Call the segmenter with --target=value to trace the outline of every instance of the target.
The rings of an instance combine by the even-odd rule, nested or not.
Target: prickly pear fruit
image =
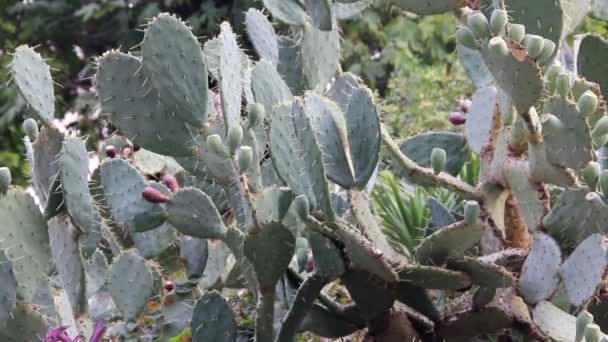
[[[585,341],[588,342],[599,342],[602,336],[602,334],[600,328],[597,324],[588,324],[585,330]]]
[[[555,43],[551,40],[547,39],[543,39],[543,47],[541,53],[538,57],[537,59],[541,62],[546,62],[552,56],[554,52],[556,47]]]
[[[558,75],[556,79],[556,89],[558,93],[562,98],[566,98],[568,95],[570,91],[570,77],[568,73],[564,72]]]
[[[490,27],[493,34],[498,35],[499,35],[504,32],[505,27],[508,22],[508,16],[506,10],[496,9],[492,12],[490,19]]]
[[[470,99],[462,99],[457,103],[459,103],[459,107],[462,113],[468,113],[469,110],[471,106],[472,102]]]
[[[164,283],[164,289],[168,292],[170,292],[174,290],[176,286],[175,282],[171,280],[166,280]]]
[[[593,114],[597,110],[598,104],[598,97],[592,91],[588,90],[582,94],[578,100],[578,107],[581,113],[586,116]]]
[[[477,201],[470,200],[465,202],[464,209],[464,219],[467,223],[472,224],[476,222],[479,217],[480,213],[481,212],[480,207]]]
[[[451,112],[448,117],[448,120],[454,125],[461,125],[465,123],[466,121],[466,117],[460,112]]]
[[[117,154],[116,148],[112,145],[109,145],[105,147],[105,153],[107,157],[111,158],[115,158]]]
[[[608,192],[608,170],[603,170],[600,176],[600,186],[601,190],[604,194],[605,196]]]
[[[537,58],[542,52],[544,45],[544,41],[543,37],[537,35],[527,34],[524,36],[523,43],[524,47],[528,50],[528,56],[531,58]]]
[[[263,105],[258,103],[250,103],[247,108],[249,122],[248,120],[248,128],[256,127],[257,126],[262,123],[265,116],[265,113]]]
[[[525,26],[520,24],[510,24],[509,27],[507,37],[513,41],[519,44],[521,44],[525,36]]]
[[[438,174],[445,170],[447,158],[446,152],[444,149],[440,148],[434,148],[431,152],[431,164],[435,174]]]
[[[592,131],[592,135],[594,138],[597,137],[603,136],[607,134],[608,134],[608,116],[603,116],[595,125]]]
[[[314,259],[312,254],[310,253],[309,252],[305,268],[305,272],[310,273],[314,270]]]
[[[597,185],[599,180],[601,170],[600,165],[596,162],[592,161],[588,163],[588,165],[584,168],[583,173],[583,177],[588,186],[591,191],[595,191],[597,189]]]
[[[249,146],[241,146],[239,150],[237,155],[239,171],[244,174],[249,167],[250,167],[253,157],[253,152],[251,147]]]
[[[303,220],[307,220],[308,218],[309,213],[310,209],[309,203],[307,197],[304,195],[300,195],[294,198],[294,206],[297,213]]]
[[[167,203],[169,200],[169,198],[157,189],[148,186],[144,189],[142,193],[142,197],[149,202],[154,203]]]
[[[585,310],[582,310],[578,315],[576,321],[576,333],[575,342],[579,342],[582,341],[583,337],[585,336],[585,332],[586,328],[588,325],[593,323],[594,318],[592,314]]]
[[[135,152],[139,151],[141,148],[141,146],[137,144],[133,144],[132,147],[132,151]]]
[[[470,49],[472,49],[479,50],[480,48],[479,44],[477,43],[475,35],[468,27],[462,26],[457,30],[456,35],[457,41],[462,45]]]
[[[552,114],[545,114],[543,117],[543,134],[545,135],[554,134],[560,132],[563,128],[564,126],[562,121],[554,115]]]
[[[131,158],[133,153],[133,150],[129,147],[127,147],[123,149],[122,154],[125,158]]]
[[[10,183],[11,185],[12,179],[10,170],[6,167],[0,167],[0,195],[4,195],[7,193]]]
[[[37,122],[33,119],[31,118],[27,118],[23,123],[23,128],[25,133],[32,142],[36,140],[38,136],[39,130]]]
[[[176,178],[173,174],[169,173],[165,173],[162,178],[162,182],[166,187],[172,191],[170,192],[175,192],[179,190],[179,184]]]
[[[220,156],[228,156],[229,154],[227,148],[222,141],[221,137],[217,134],[212,134],[214,135],[209,135],[207,138],[207,143],[212,152]]]
[[[468,14],[467,20],[467,24],[469,28],[474,32],[477,37],[482,38],[490,38],[491,34],[489,22],[483,13],[479,11],[474,11]]]
[[[499,56],[506,56],[509,54],[509,50],[505,41],[501,36],[497,36],[492,38],[491,38],[488,43],[489,50],[493,53]]]
[[[231,154],[235,153],[239,147],[242,141],[243,135],[243,130],[241,126],[237,125],[238,126],[233,126],[229,128],[228,135],[228,147]]]
[[[557,84],[557,78],[559,74],[564,73],[564,70],[562,66],[558,65],[551,65],[546,71],[545,73],[547,82],[546,83],[547,91],[551,94],[555,93]]]

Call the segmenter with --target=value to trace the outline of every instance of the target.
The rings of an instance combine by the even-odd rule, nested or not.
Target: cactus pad
[[[243,66],[242,61],[241,52],[236,39],[236,36],[232,30],[229,23],[225,22],[221,24],[221,32],[219,36],[219,88],[221,96],[221,103],[226,131],[233,127],[240,125],[241,103],[243,89],[242,74],[242,70]]]
[[[32,178],[32,182],[37,195],[43,207],[47,208],[47,211],[53,211],[57,208],[51,208],[54,210],[48,210],[47,205],[62,203],[62,192],[57,190],[53,186],[59,174],[60,167],[59,158],[64,138],[64,135],[55,128],[43,128],[39,134],[37,140],[31,145],[32,149],[32,156],[33,160],[28,156]]]
[[[391,2],[403,10],[410,12],[422,15],[427,15],[438,14],[454,10],[461,7],[465,5],[465,1],[459,0],[392,0]]]
[[[320,275],[330,278],[339,276],[345,272],[345,266],[340,251],[330,239],[314,231],[311,231],[308,238],[313,256],[315,272]]]
[[[569,342],[575,340],[576,324],[576,317],[573,316],[563,311],[547,301],[541,301],[535,306],[533,313],[533,320],[540,330],[553,340],[561,342]]]
[[[290,189],[286,187],[275,187],[266,188],[261,194],[255,194],[253,197],[253,201],[258,221],[263,224],[273,222],[282,222],[287,214],[293,199],[293,195]]]
[[[313,24],[320,30],[325,31],[331,31],[333,26],[333,14],[332,9],[333,1],[329,0],[306,0],[305,3],[312,20]]]
[[[429,132],[416,135],[407,139],[400,144],[400,149],[406,156],[414,161],[420,166],[430,168],[431,164],[430,156],[433,148],[441,148],[445,150],[447,155],[446,172],[456,176],[459,173],[467,158],[468,154],[467,140],[462,134],[447,132]]]
[[[472,285],[471,278],[464,272],[449,270],[441,267],[414,265],[407,265],[398,271],[400,281],[404,281],[416,286],[417,286],[427,289],[436,289],[459,290],[467,288]]]
[[[176,237],[175,228],[166,222],[158,227],[141,233],[130,233],[131,237],[140,255],[145,258],[152,258],[158,256],[172,246]]]
[[[132,252],[122,253],[111,265],[106,275],[106,280],[108,288],[117,307],[125,320],[134,320],[140,312],[145,307],[146,303],[153,293],[153,277],[150,269],[143,258]]]
[[[355,0],[357,1],[349,0],[339,0],[333,2],[333,12],[335,16],[338,20],[351,19],[359,14],[372,3],[372,0]]]
[[[555,292],[559,283],[558,273],[561,263],[561,252],[559,247],[555,241],[549,236],[539,231],[534,233],[534,236],[531,250],[524,262],[518,285],[518,290],[527,303],[534,305],[539,302],[548,298]]]
[[[47,126],[51,125],[54,116],[55,106],[55,101],[53,85],[49,67],[44,61],[42,57],[30,47],[22,45],[15,50],[11,68],[12,76],[18,88],[20,93],[27,102],[34,110],[39,120]]]
[[[607,255],[608,241],[603,234],[593,234],[580,243],[574,251],[564,262],[560,270],[560,275],[564,282],[567,292],[569,300],[574,306],[579,306],[595,295],[597,288],[602,284],[605,271],[608,264]]]
[[[269,10],[272,15],[277,19],[290,25],[303,25],[306,21],[306,14],[301,4],[298,0],[263,0],[264,7]]]
[[[442,228],[436,232],[427,237],[421,242],[416,250],[416,258],[421,264],[428,265],[442,265],[450,258],[461,258],[464,252],[479,242],[483,234],[484,229],[480,221],[473,224],[469,224],[464,221],[460,221],[449,226]]]
[[[180,257],[184,260],[186,272],[189,278],[193,278],[200,277],[203,273],[205,269],[208,258],[209,251],[208,242],[207,240],[194,238],[184,235],[180,236]]]
[[[600,61],[605,60],[608,56],[608,41],[607,41],[596,35],[586,35],[581,42],[577,59],[577,65],[579,74],[587,80],[598,83],[604,97],[608,97],[608,66]]]
[[[478,89],[472,97],[472,103],[467,114],[467,119],[465,125],[465,132],[468,144],[475,153],[480,154],[483,147],[488,141],[491,132],[494,114],[497,109],[498,111],[498,90],[494,87],[488,87],[486,88]]]
[[[205,239],[220,239],[226,236],[226,228],[219,213],[210,197],[200,190],[195,188],[184,188],[175,193],[167,204],[167,214],[171,223],[182,233],[190,236]]]
[[[17,288],[18,284],[13,271],[13,266],[11,260],[6,255],[4,251],[0,251],[0,282],[4,285],[0,289],[0,327],[4,328],[6,323],[11,317],[11,312],[15,306],[16,300]]]
[[[248,35],[258,55],[262,58],[270,62],[275,66],[278,64],[279,54],[278,39],[273,26],[265,15],[259,10],[251,8],[246,12],[245,23]]]
[[[262,60],[255,65],[252,74],[252,89],[256,102],[260,103],[264,106],[266,115],[270,116],[273,111],[274,106],[282,102],[291,101],[293,96],[288,86],[281,78],[274,66],[269,61]]]
[[[327,84],[338,70],[340,55],[340,36],[337,27],[330,31],[324,31],[320,30],[313,25],[307,25],[303,27],[302,38],[300,43],[301,51],[302,72],[309,89],[324,89]],[[321,50],[320,45],[324,47]]]
[[[533,183],[529,174],[528,163],[525,161],[514,159],[510,159],[503,163],[502,172],[506,182],[516,200],[519,213],[523,219],[529,231],[531,232],[539,229],[542,223],[542,219],[548,211],[548,196],[547,191],[542,183]]]
[[[516,282],[516,278],[508,271],[504,267],[475,258],[471,257],[465,256],[463,260],[452,261],[448,264],[450,267],[466,273],[470,276],[472,283],[487,288],[505,288],[513,286]]]
[[[225,342],[231,342],[236,340],[237,332],[237,326],[233,312],[224,298],[216,292],[207,292],[198,300],[193,310],[191,322],[192,340],[194,342],[210,341]]]
[[[48,325],[44,318],[34,307],[27,304],[22,304],[14,309],[12,313],[12,318],[6,323],[6,327],[0,331],[0,339],[7,342],[38,341],[48,331]]]

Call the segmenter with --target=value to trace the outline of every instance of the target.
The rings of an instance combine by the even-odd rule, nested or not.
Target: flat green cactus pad
[[[560,275],[566,288],[569,300],[574,305],[578,307],[594,296],[598,287],[602,284],[605,271],[608,264],[607,255],[608,245],[608,241],[603,234],[593,234],[580,243],[574,251],[564,262],[560,270]]]
[[[329,0],[306,0],[305,4],[310,15],[313,23],[317,28],[323,31],[331,31],[333,26],[333,13],[332,11],[333,7],[332,5],[333,1]]]
[[[446,172],[456,176],[459,173],[467,158],[468,154],[467,139],[461,134],[449,132],[429,132],[416,135],[407,139],[400,144],[400,150],[409,158],[421,166],[431,168],[431,151],[435,148],[441,148],[445,150],[447,155],[446,168]]]
[[[327,91],[327,96],[335,103],[339,106],[343,113],[346,113],[350,104],[355,90],[361,86],[362,82],[357,76],[349,72],[344,72],[336,77],[332,83],[328,92]]]
[[[292,232],[279,222],[275,222],[265,224],[261,227],[261,231],[247,234],[243,247],[244,253],[254,266],[260,289],[260,291],[268,291],[272,292],[277,282],[282,275],[289,264],[295,252],[295,238]]]
[[[529,169],[527,161],[515,159],[508,159],[503,165],[503,175],[508,186],[516,200],[518,210],[527,227],[530,232],[537,230],[541,227],[543,217],[545,216],[549,208],[548,199],[548,193],[545,187],[542,183],[534,183],[530,181]]]
[[[565,190],[560,196],[550,212],[543,219],[543,225],[552,236],[558,240],[562,246],[567,246],[578,245],[582,240],[595,233],[601,233],[605,232],[607,228],[602,225],[598,225],[598,222],[608,222],[608,206],[600,199],[590,194],[594,194],[583,188],[581,189]]]
[[[468,48],[460,44],[457,44],[457,52],[465,72],[476,88],[483,88],[489,86],[494,82],[494,78],[484,61],[480,51]]]
[[[15,306],[16,300],[17,288],[18,284],[13,270],[13,264],[4,251],[0,251],[0,281],[3,285],[0,289],[0,327],[4,328],[6,326],[6,322],[11,318],[11,312]]]
[[[281,36],[279,39],[279,61],[276,67],[278,72],[291,91],[295,94],[300,94],[306,88],[303,75],[302,66],[302,62],[299,57],[300,52],[297,40],[295,37],[289,36]]]
[[[273,26],[265,15],[260,11],[251,7],[246,13],[245,19],[245,23],[249,39],[250,39],[258,55],[262,58],[270,62],[275,66],[278,64],[279,54],[278,39]]]
[[[327,338],[337,338],[349,335],[358,330],[358,327],[353,323],[343,318],[321,305],[315,304],[305,317],[300,326],[300,329],[311,332],[317,335]]]
[[[427,201],[427,205],[430,211],[431,219],[431,223],[434,229],[430,230],[429,229],[429,233],[433,232],[437,230],[437,228],[448,226],[454,224],[456,220],[446,207],[434,197],[429,197]],[[425,234],[426,237],[431,234]]]
[[[110,266],[106,275],[106,280],[108,288],[117,307],[125,320],[132,320],[136,318],[140,311],[144,309],[146,303],[153,293],[153,279],[152,272],[142,257],[132,251],[121,254]]]
[[[153,152],[176,157],[192,155],[193,137],[196,133],[196,127],[174,115],[169,107],[160,100],[156,91],[145,81],[148,77],[142,68],[141,60],[136,57],[118,52],[113,51],[107,53],[100,59],[96,80],[99,91],[99,97],[103,111],[111,115],[112,124],[119,128],[131,141]]]
[[[563,125],[562,129],[550,130],[543,129],[543,136],[547,153],[547,159],[550,163],[578,170],[583,168],[591,161],[595,159],[595,153],[593,149],[589,125],[584,115],[580,113],[575,103],[567,99],[562,99],[560,96],[556,95],[545,100],[543,109],[545,113],[550,113],[557,117]]]
[[[403,10],[414,13],[422,15],[427,15],[438,14],[446,12],[465,6],[465,1],[461,0],[392,0],[391,2]]]
[[[200,190],[195,188],[183,188],[173,195],[173,196],[167,204],[167,214],[170,222],[182,233],[191,236],[203,239],[223,239],[226,235],[226,228],[219,213],[210,197]]]
[[[298,0],[263,0],[264,7],[269,10],[273,17],[281,21],[290,25],[303,25],[306,21],[306,14],[302,5]]]
[[[152,258],[158,256],[168,249],[174,244],[176,237],[176,228],[166,222],[161,225],[153,229],[139,233],[135,232],[130,234],[133,241],[140,255],[145,258]]]
[[[302,28],[302,38],[300,44],[300,55],[303,74],[309,89],[324,89],[338,70],[340,57],[340,36],[337,27],[330,31],[324,31],[320,30],[313,25],[307,25]],[[322,50],[318,46],[323,46]]]
[[[180,257],[184,260],[186,272],[189,278],[193,278],[200,277],[206,268],[209,252],[208,240],[194,238],[184,235],[180,236]]]
[[[452,268],[466,273],[470,276],[472,283],[487,288],[505,288],[513,286],[516,282],[516,278],[508,271],[504,267],[475,258],[466,256],[462,260],[450,261],[447,265]]]
[[[428,265],[442,265],[450,258],[461,258],[465,251],[477,244],[481,239],[484,229],[481,220],[473,224],[469,224],[464,221],[461,221],[440,229],[436,232],[425,238],[416,249],[416,258],[421,264]]]
[[[117,223],[125,228],[130,232],[141,232],[155,228],[164,222],[164,209],[158,204],[152,203],[147,201],[142,197],[142,193],[147,185],[145,178],[128,161],[121,159],[113,159],[105,162],[101,165],[101,182],[105,195],[106,203],[110,209],[111,216]]]
[[[207,102],[208,76],[202,51],[200,45],[188,26],[176,17],[163,13],[152,20],[146,28],[141,47],[143,68],[160,99],[166,106],[169,113],[198,128],[207,120]]]
[[[232,30],[229,23],[225,22],[221,24],[221,31],[219,35],[219,88],[221,96],[221,100],[222,110],[226,131],[232,127],[240,125],[241,107],[241,102],[243,89],[242,70],[243,66],[242,62],[241,51],[236,40],[236,36]]]
[[[524,262],[518,285],[518,290],[527,303],[534,305],[540,301],[548,299],[555,291],[559,283],[558,273],[561,263],[561,251],[555,240],[546,234],[539,231],[534,233],[534,236],[531,250]]]
[[[472,97],[472,103],[466,116],[465,133],[468,144],[475,153],[481,154],[482,149],[489,139],[492,128],[493,118],[495,113],[498,109],[498,92],[496,87],[490,87],[478,89]]]
[[[44,127],[40,132],[35,142],[31,145],[33,162],[28,154],[28,159],[32,176],[32,183],[38,197],[43,207],[47,208],[47,204],[56,204],[62,202],[63,195],[61,191],[58,191],[52,187],[58,176],[61,164],[58,162],[64,138],[64,135],[55,128],[48,128]],[[57,198],[51,199],[53,197]]]
[[[267,61],[263,60],[255,64],[252,74],[252,85],[251,85],[256,102],[261,103],[264,107],[268,118],[271,114],[275,105],[279,103],[292,100],[293,96],[291,91],[287,85],[283,80],[273,65]]]
[[[372,4],[373,0],[339,0],[333,2],[333,12],[336,18],[340,20],[350,19],[358,15],[365,9]]]
[[[30,47],[23,45],[16,48],[11,65],[11,73],[20,93],[27,102],[34,110],[39,120],[43,122],[46,126],[50,126],[54,117],[55,105],[54,89],[49,67],[41,56]]]
[[[27,304],[22,304],[14,309],[12,313],[12,318],[6,322],[6,327],[0,331],[0,337],[3,341],[10,342],[37,341],[46,334],[49,328],[47,323],[44,318],[34,307]]]
[[[608,97],[608,64],[600,62],[606,60],[608,57],[608,41],[607,41],[596,35],[586,35],[583,39],[580,44],[577,61],[578,71],[580,75],[590,81],[598,83],[604,97]]]
[[[212,341],[219,342],[231,342],[236,340],[237,332],[237,326],[233,312],[224,298],[216,292],[207,292],[198,300],[193,310],[190,326],[192,333],[192,342]]]
[[[576,317],[573,316],[563,311],[547,301],[541,301],[535,306],[533,313],[533,321],[543,333],[550,337],[553,340],[561,342],[570,342],[575,340],[576,326]]]
[[[468,288],[472,284],[470,276],[463,272],[451,270],[439,267],[416,265],[406,265],[398,271],[400,281],[411,283],[413,285],[428,289],[435,289],[458,290]]]
[[[258,221],[263,224],[273,222],[282,222],[285,217],[288,213],[293,197],[291,190],[287,187],[280,187],[274,186],[264,189],[263,193],[255,194],[252,197],[256,214]]]
[[[343,274],[346,268],[340,251],[330,239],[314,231],[310,231],[308,237],[309,244],[311,248],[313,256],[315,272],[320,275],[329,278],[337,277]]]
[[[24,191],[10,188],[6,195],[0,198],[0,215],[3,219],[2,226],[2,237],[0,241],[0,248],[4,250],[7,256],[13,263],[13,270],[19,285],[18,290],[18,295],[20,299],[28,302],[32,300],[39,285],[47,280],[47,275],[51,258],[47,226],[33,198]]]
[[[434,322],[438,322],[441,319],[439,311],[433,302],[429,293],[427,290],[421,287],[413,285],[407,282],[398,282],[396,289],[396,299],[400,302],[407,305],[429,318]]]

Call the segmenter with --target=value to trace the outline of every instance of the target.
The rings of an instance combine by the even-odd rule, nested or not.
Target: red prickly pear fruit
[[[132,152],[133,153],[131,148],[129,147],[125,147],[127,148],[124,148],[122,152],[123,156],[127,157],[125,158],[130,158],[132,156]]]
[[[115,158],[117,153],[116,148],[112,145],[108,145],[107,147],[106,145],[105,151],[106,155],[110,158]]]
[[[164,284],[164,289],[169,292],[173,291],[175,288],[176,287],[175,282],[171,280],[167,280]]]
[[[461,112],[464,113],[468,113],[468,111],[472,103],[473,102],[469,99],[463,99],[459,100],[459,107]]]
[[[164,175],[162,179],[162,183],[173,192],[175,192],[180,189],[179,188],[179,184],[176,178],[173,174],[168,173]]]
[[[309,254],[308,257],[307,262],[305,268],[305,272],[309,273],[313,271],[314,269],[314,260],[312,254]]]
[[[136,144],[133,144],[132,146],[132,150],[135,152],[139,151],[141,149],[140,145]]]
[[[466,121],[466,117],[460,112],[453,112],[449,114],[448,118],[451,124],[452,123],[454,125],[461,125],[465,123]]]
[[[158,190],[152,187],[146,187],[142,193],[142,197],[149,202],[154,203],[166,203],[170,200],[169,199],[168,197]]]

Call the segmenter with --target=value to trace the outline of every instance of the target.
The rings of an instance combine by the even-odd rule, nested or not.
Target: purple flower
[[[102,338],[105,331],[105,327],[101,321],[97,321],[94,325],[92,334],[90,338],[89,342],[100,342]]]
[[[43,342],[79,342],[82,337],[80,334],[73,339],[66,334],[67,326],[63,326],[58,328],[50,330],[46,333],[44,337]],[[105,327],[101,321],[97,321],[94,325],[92,334],[90,338],[89,342],[100,342],[102,338],[105,331]]]

